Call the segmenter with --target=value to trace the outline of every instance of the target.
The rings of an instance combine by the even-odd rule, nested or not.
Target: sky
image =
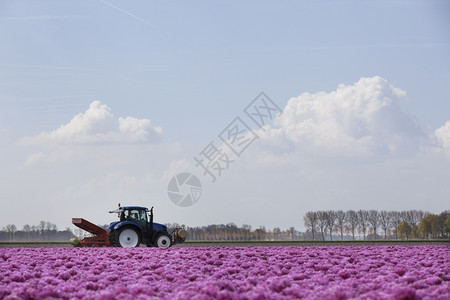
[[[450,100],[448,92],[450,81],[450,3],[446,1],[178,1],[59,0],[27,1],[0,0],[0,199],[2,206],[0,228],[13,223],[20,229],[24,224],[37,225],[41,219],[57,224],[60,229],[71,227],[71,217],[81,217],[98,224],[106,224],[117,219],[107,212],[121,205],[154,206],[155,222],[191,225],[228,224],[304,229],[303,216],[307,211],[349,209],[405,210],[416,209],[437,213],[450,208]],[[201,195],[191,206],[181,207],[169,199],[168,186],[174,175],[190,173],[201,182]],[[180,195],[190,194],[193,190],[180,183]],[[214,158],[217,165],[200,166]]]

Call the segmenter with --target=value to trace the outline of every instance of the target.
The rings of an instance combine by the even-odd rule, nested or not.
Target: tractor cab
[[[148,224],[147,217],[146,208],[140,207],[124,207],[121,213],[120,211],[119,214],[120,222],[129,221],[134,222],[141,226],[141,227],[144,231],[147,227],[147,222]]]
[[[150,210],[146,207],[134,206],[127,206],[123,207],[119,206],[119,208],[113,211],[108,211],[111,213],[117,213],[118,215],[119,221],[111,222],[107,229],[117,229],[123,226],[127,225],[132,226],[136,226],[143,233],[148,233],[153,228],[152,223],[153,225],[153,206]]]

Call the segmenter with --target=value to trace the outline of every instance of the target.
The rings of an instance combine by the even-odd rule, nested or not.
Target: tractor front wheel
[[[118,242],[119,246],[124,248],[127,247],[138,247],[140,243],[140,239],[139,234],[137,230],[131,227],[122,227],[124,228],[119,229],[118,236]]]
[[[156,238],[156,243],[155,241],[156,246],[162,248],[166,248],[171,246],[171,239],[169,235],[164,233],[160,233]]]

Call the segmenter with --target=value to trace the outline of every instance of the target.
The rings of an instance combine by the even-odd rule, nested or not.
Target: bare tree
[[[10,241],[13,241],[14,240],[14,236],[17,231],[17,227],[13,224],[8,224],[6,227],[6,232],[8,233]]]
[[[414,226],[418,226],[418,225],[425,216],[429,214],[428,212],[425,212],[421,210],[414,210],[413,213],[413,220]]]
[[[413,227],[414,221],[414,213],[411,209],[410,211],[404,211],[400,212],[401,215],[403,220],[407,222],[410,226],[411,227]]]
[[[23,231],[26,233],[27,237],[27,241],[31,240],[30,239],[31,226],[27,224],[23,226]]]
[[[258,240],[266,240],[267,232],[266,228],[264,227],[266,226],[261,226],[255,231],[257,234]]]
[[[373,231],[374,236],[374,240],[376,240],[377,236],[377,229],[379,225],[379,214],[377,210],[370,210],[368,213],[368,222],[371,226]]]
[[[330,233],[330,239],[332,242],[332,235],[336,220],[336,212],[331,210],[329,210],[325,212],[326,218],[326,225]]]
[[[244,240],[249,240],[251,235],[252,228],[251,225],[245,224],[242,225],[242,227],[244,232],[243,236],[244,234]]]
[[[39,231],[38,226],[34,225],[33,226],[32,224],[31,229],[32,240],[36,240],[37,236],[39,235]]]
[[[339,210],[335,212],[336,216],[336,226],[340,234],[341,238],[342,241],[343,239],[343,233],[345,228],[346,220],[346,215],[344,211],[340,210]]]
[[[315,239],[315,233],[317,226],[318,221],[318,217],[316,212],[307,212],[304,216],[304,223],[307,228],[311,229],[312,237],[314,241]]]
[[[358,213],[358,225],[360,230],[363,234],[363,238],[364,240],[366,239],[366,235],[367,227],[369,226],[368,222],[369,212],[366,210],[359,210]]]
[[[387,237],[387,230],[389,229],[390,223],[390,214],[386,211],[384,210],[379,213],[380,225],[382,229],[384,232],[384,238],[386,241]]]
[[[276,240],[278,240],[281,232],[281,229],[277,227],[273,229],[273,233],[275,241]]]
[[[346,212],[346,217],[347,223],[352,234],[353,240],[355,240],[355,232],[358,226],[359,222],[358,216],[357,212],[353,211],[354,210],[350,210]]]
[[[82,239],[85,237],[86,232],[80,228],[75,228],[73,232],[74,232],[74,234],[77,238],[81,240]]]
[[[399,212],[395,211],[391,211],[387,214],[389,214],[390,221],[390,225],[393,229],[395,232],[396,239],[398,239],[399,238],[398,233],[398,227],[401,223],[403,220],[403,214]]]
[[[318,211],[317,213],[316,211],[318,222],[317,220],[318,227],[321,233],[322,241],[325,240],[324,232],[326,231],[327,225],[327,220],[326,222],[327,216],[325,215],[327,215],[325,211]]]
[[[292,241],[293,239],[294,241],[295,229],[294,227],[290,227],[288,231]]]
[[[44,238],[45,232],[45,230],[46,222],[42,220],[42,222],[41,220],[38,226],[38,228],[42,237],[43,238]]]

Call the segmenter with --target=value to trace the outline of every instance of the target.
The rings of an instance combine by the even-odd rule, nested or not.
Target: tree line
[[[276,240],[299,240],[304,238],[304,233],[297,231],[294,227],[284,230],[277,227],[271,230],[263,226],[254,229],[249,225],[245,225],[239,227],[233,223],[223,224],[216,224],[198,227],[191,227],[174,223],[169,223],[165,224],[169,229],[177,227],[182,227],[186,229],[188,234],[188,240],[197,241],[253,241]],[[13,224],[9,224],[0,230],[0,241],[17,242],[41,242],[68,241],[75,236],[80,239],[91,235],[78,227],[73,230],[67,227],[65,230],[59,230],[55,224],[47,221],[42,221],[37,225],[26,225],[20,230]],[[105,229],[109,225],[97,225]]]
[[[9,224],[0,230],[0,241],[19,242],[46,242],[67,241],[76,236],[72,232],[68,227],[64,230],[58,230],[57,225],[52,223],[48,221],[40,221],[39,225],[24,225],[20,231],[14,224]]]
[[[338,210],[336,211],[330,210],[324,211],[310,211],[306,212],[303,218],[304,224],[307,229],[305,238],[311,240],[327,240],[329,234],[329,240],[333,240],[333,233],[337,234],[339,239],[344,240],[344,235],[354,240],[356,235],[362,235],[363,239],[433,239],[448,238],[450,235],[450,211],[445,211],[439,214],[434,214],[420,210],[397,211],[357,210],[359,211],[350,210],[346,211]]]
[[[450,237],[450,211],[445,211],[439,214],[433,214],[419,210],[397,211],[358,210],[338,211],[326,210],[328,211],[308,211],[303,217],[306,232],[300,232],[293,227],[283,230],[278,227],[267,229],[264,225],[257,228],[245,224],[240,227],[233,223],[193,227],[176,224],[166,224],[169,228],[182,227],[187,230],[188,240],[195,241],[229,241],[314,240],[318,241],[331,240],[349,240],[362,239],[366,240],[383,239],[437,239]],[[38,225],[26,225],[20,230],[13,224],[9,224],[0,230],[0,241],[37,241],[68,241],[74,237],[82,238],[90,234],[79,228],[72,230],[68,227],[60,231],[55,224],[47,221],[40,221]],[[98,225],[106,229],[107,225]]]
[[[187,232],[188,240],[193,241],[256,241],[279,240],[300,240],[304,238],[304,233],[298,231],[293,227],[283,230],[278,227],[271,229],[266,229],[265,225],[257,228],[252,228],[252,226],[244,224],[240,227],[233,223],[223,224],[214,224],[206,226],[192,227],[182,225],[176,224],[166,224],[169,229],[177,227],[183,227]]]

